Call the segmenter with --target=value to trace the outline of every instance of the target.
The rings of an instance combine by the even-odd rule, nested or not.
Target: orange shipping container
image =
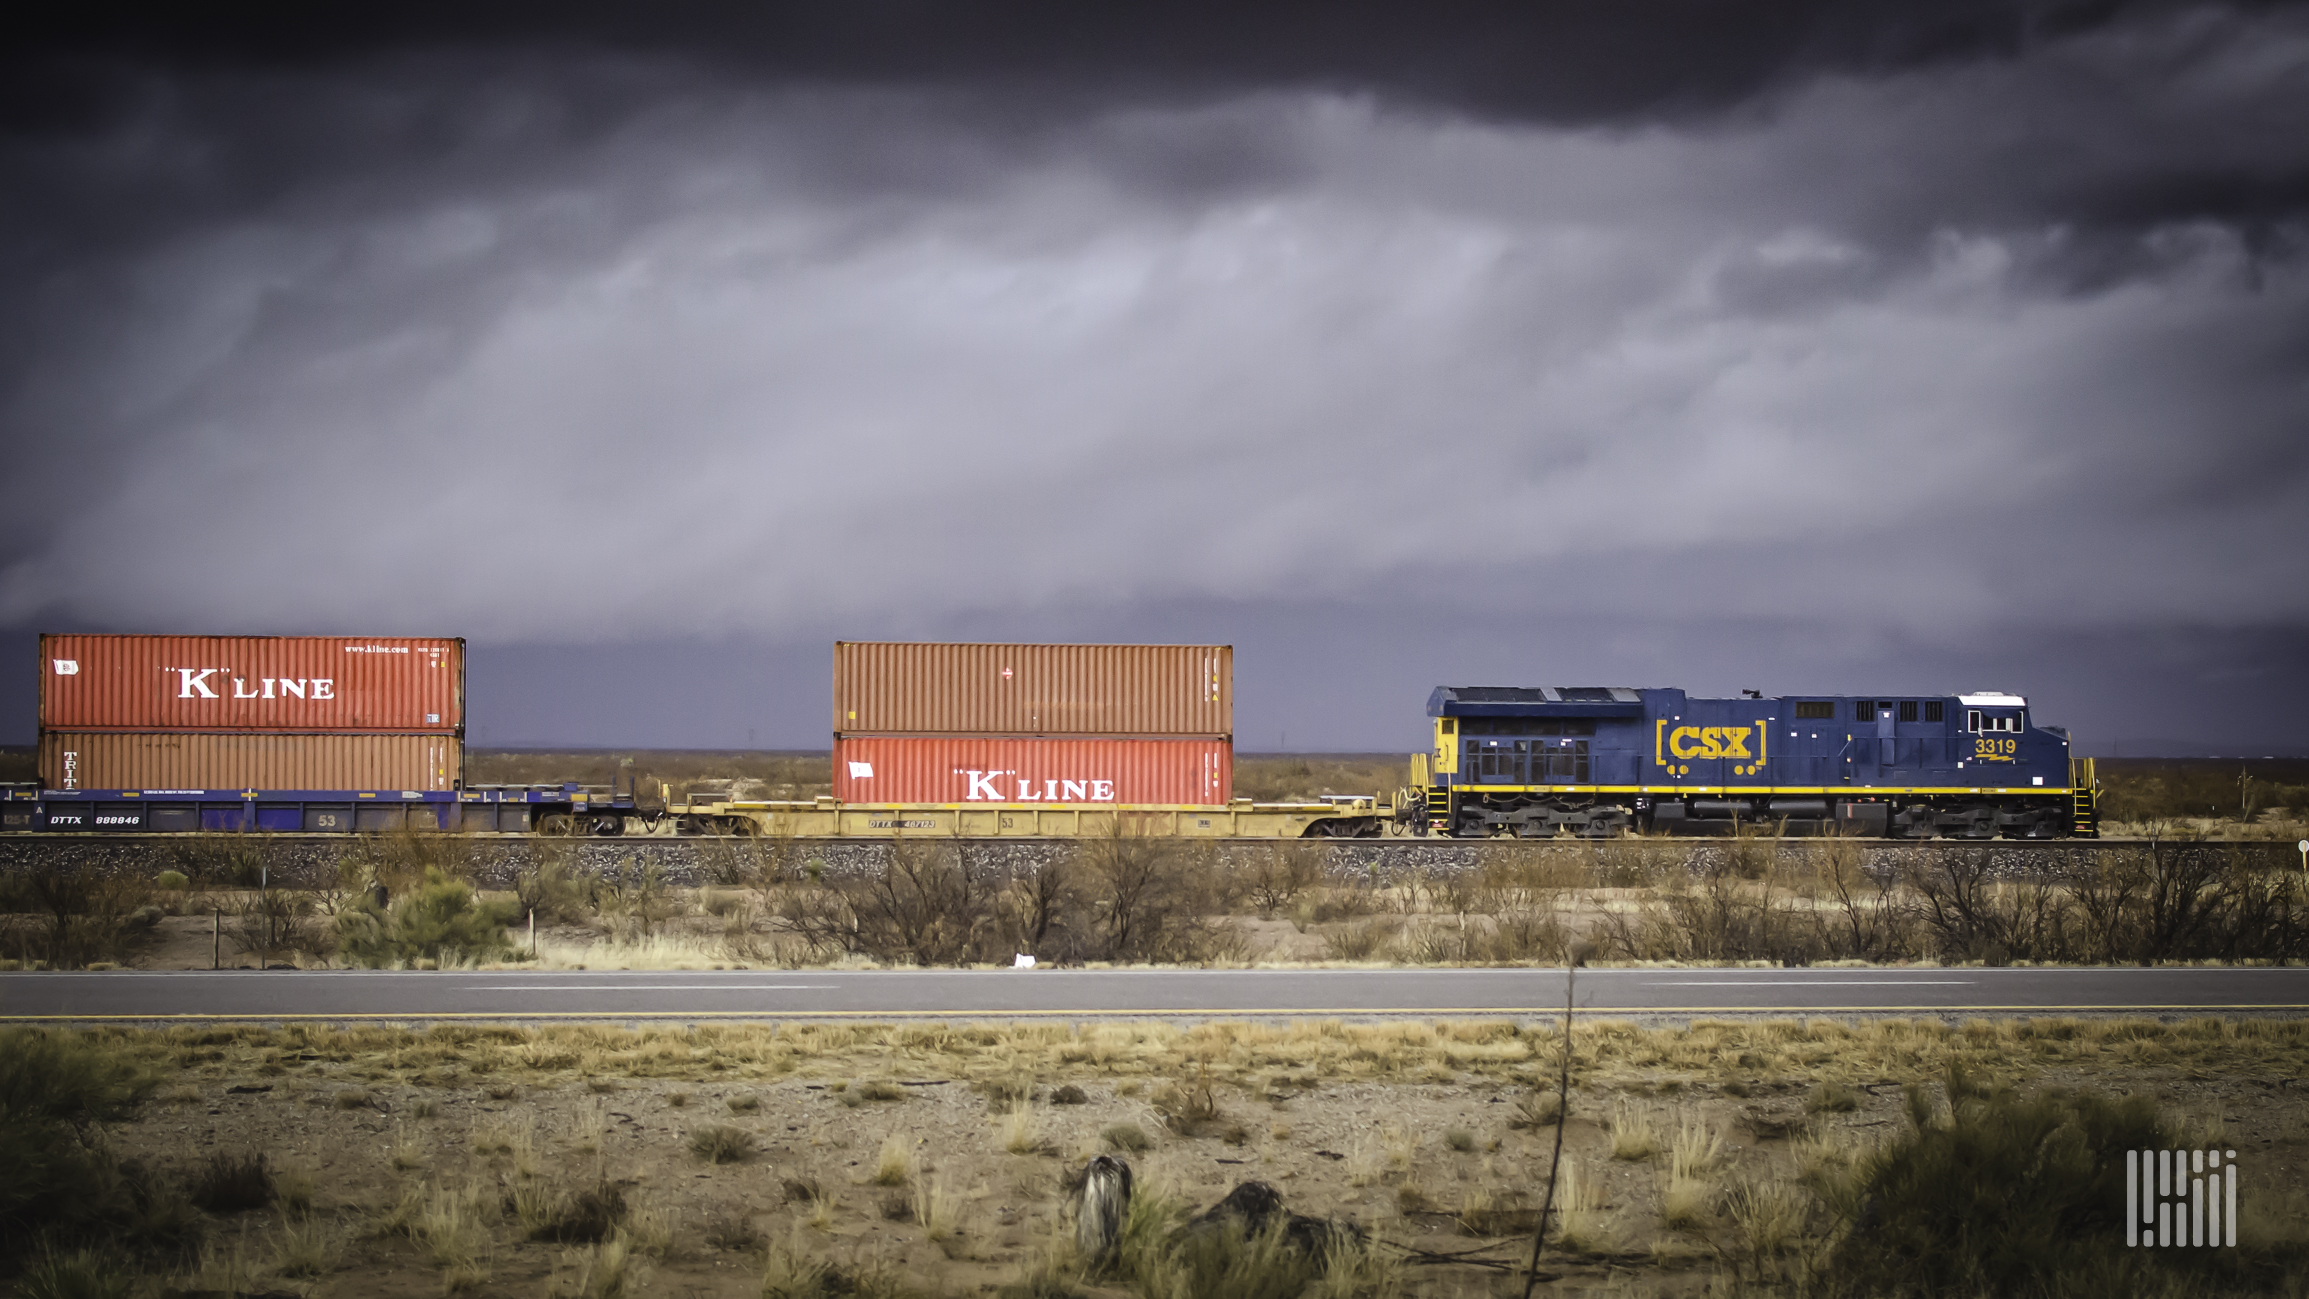
[[[1232,774],[1231,743],[1208,739],[1075,739],[918,737],[846,737],[837,739],[833,752],[834,794],[841,801],[860,803],[1000,803],[1217,805],[1229,801]]]
[[[465,643],[460,639],[332,637],[217,637],[53,634],[40,637],[40,727],[66,730],[462,733]]]
[[[42,786],[49,791],[125,789],[147,791],[336,790],[443,791],[457,788],[462,776],[462,742],[447,735],[323,735],[78,732],[45,731],[39,738],[39,769]]]
[[[866,734],[1184,736],[1227,738],[1232,736],[1232,654],[1230,646],[1151,645],[836,642],[834,658],[834,730],[837,736]]]

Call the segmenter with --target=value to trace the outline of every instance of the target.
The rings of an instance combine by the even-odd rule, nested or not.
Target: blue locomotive
[[[2066,730],[2033,723],[2026,698],[2000,693],[1947,695],[1694,698],[1680,690],[1603,687],[1440,687],[1429,698],[1434,750],[1414,758],[1412,797],[1401,811],[1416,832],[1457,837],[1611,835],[1630,828],[1653,832],[1724,832],[1741,823],[1783,827],[1787,833],[1836,833],[1919,838],[2045,838],[2096,833],[2091,759],[2074,759]]]

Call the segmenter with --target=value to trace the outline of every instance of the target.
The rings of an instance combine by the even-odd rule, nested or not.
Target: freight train
[[[752,800],[701,790],[645,800],[632,788],[468,785],[463,771],[464,642],[450,639],[42,637],[40,783],[0,787],[0,831],[56,833],[453,831],[470,833],[687,834],[822,838],[921,836],[1055,838],[1126,832],[1200,838],[1479,838],[1730,832],[1743,825],[1796,834],[2043,839],[2097,833],[2092,762],[2071,757],[2066,731],[2034,724],[2025,698],[2002,694],[1694,698],[1679,690],[1600,687],[1440,687],[1428,699],[1433,748],[1411,757],[1406,787],[1388,793],[1269,804],[1232,797],[1232,651],[1225,646],[836,645],[835,795],[803,801]]]

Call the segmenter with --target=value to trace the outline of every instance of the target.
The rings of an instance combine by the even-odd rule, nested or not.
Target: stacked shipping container
[[[40,644],[40,774],[50,790],[134,789],[455,790],[462,778],[464,664],[462,640],[425,638],[43,635]]]
[[[850,803],[1046,802],[1050,803],[1215,804],[1227,802],[1231,790],[1232,666],[1229,646],[965,644],[838,642],[834,650],[834,773],[835,797]]]

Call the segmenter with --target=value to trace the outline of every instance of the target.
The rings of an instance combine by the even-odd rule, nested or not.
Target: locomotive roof
[[[1566,687],[1442,686],[1432,692],[1427,709],[1430,716],[1514,717],[1617,717],[1642,715],[1643,693],[1634,688],[1587,686]],[[1968,707],[2026,707],[2026,697],[2000,692],[1957,694],[1960,705]],[[1882,698],[1878,696],[1783,696],[1779,698]],[[1930,691],[1910,698],[1934,698]]]
[[[1537,687],[1449,686],[1437,688],[1430,697],[1428,711],[1431,716],[1521,716],[1584,717],[1641,716],[1643,699],[1636,689],[1621,687]]]

